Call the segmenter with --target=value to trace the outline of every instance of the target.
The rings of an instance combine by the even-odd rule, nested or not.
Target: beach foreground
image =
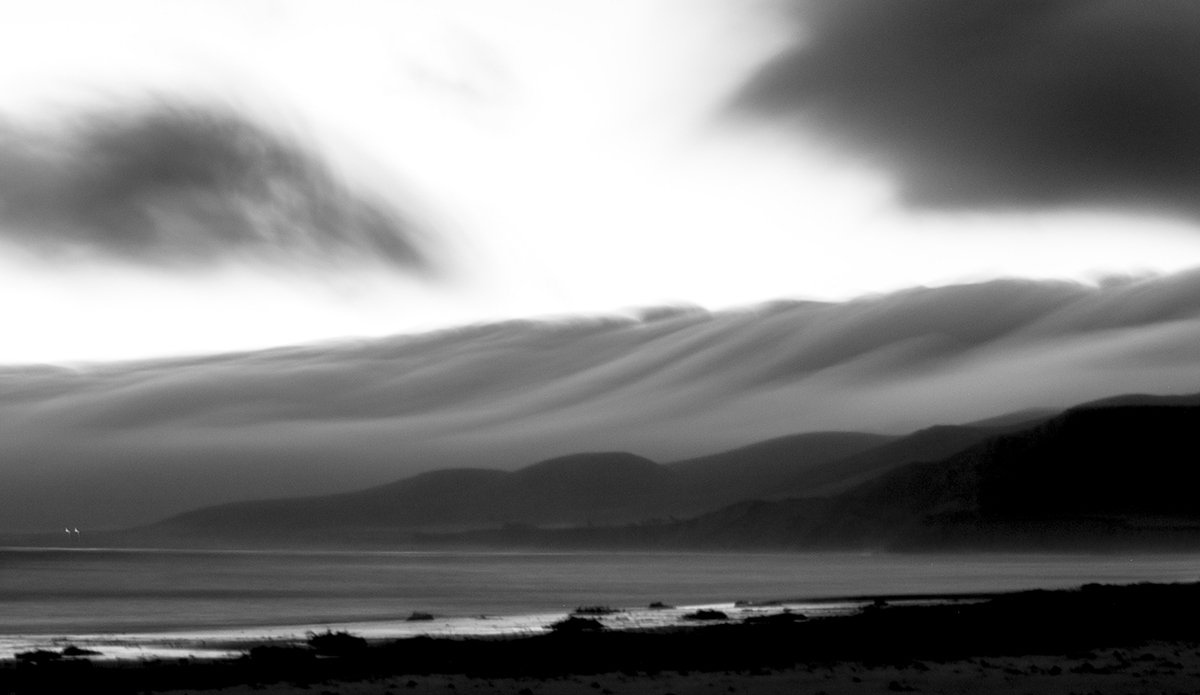
[[[327,693],[342,695],[493,693],[504,695],[545,695],[697,693],[815,694],[840,695],[899,692],[961,694],[1036,693],[1048,695],[1074,693],[1127,694],[1195,693],[1200,687],[1200,659],[1194,643],[1154,642],[1130,654],[1115,650],[1068,657],[1041,656],[982,658],[943,662],[921,662],[906,666],[880,665],[847,662],[769,671],[667,672],[652,675],[612,673],[536,678],[486,678],[452,674],[403,677],[375,677],[365,680],[331,680],[309,683],[244,684],[220,688],[187,688],[153,692],[189,694],[218,693],[225,695],[281,695]],[[1122,665],[1132,657],[1135,661],[1131,667]]]
[[[325,693],[344,695],[487,693],[510,695],[678,694],[739,693],[794,695],[801,694],[851,695],[899,692],[989,695],[993,693],[1084,694],[1130,694],[1193,693],[1200,690],[1200,654],[1195,643],[1151,642],[1131,653],[1120,650],[1106,650],[1070,656],[1040,656],[977,658],[939,662],[917,662],[901,666],[844,662],[774,670],[699,672],[664,672],[656,674],[603,673],[541,678],[491,678],[450,675],[374,678],[364,681],[327,681],[309,684],[281,683],[266,685],[243,685],[217,690],[183,689],[169,692],[194,694],[219,692],[225,695],[281,695]]]
[[[954,602],[932,605],[890,605],[883,600],[854,615],[813,619],[785,613],[764,619],[657,630],[599,630],[586,619],[544,635],[485,639],[417,638],[370,643],[345,635],[300,646],[261,645],[237,659],[92,663],[82,656],[51,654],[25,657],[0,669],[0,693],[95,691],[267,693],[509,692],[519,695],[566,693],[668,693],[750,692],[829,693],[904,692],[1171,693],[1200,691],[1200,584],[1143,584],[1127,586],[1087,585],[1078,590],[1021,592],[974,602]]]

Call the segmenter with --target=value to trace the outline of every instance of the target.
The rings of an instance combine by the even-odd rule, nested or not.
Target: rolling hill
[[[840,432],[808,433],[773,439],[718,454],[663,465],[625,452],[595,452],[556,457],[511,472],[483,469],[436,470],[374,488],[335,495],[241,502],[209,507],[177,515],[132,534],[151,535],[161,542],[242,543],[324,543],[391,542],[408,531],[447,533],[496,528],[606,526],[651,522],[664,525],[679,518],[699,515],[746,500],[819,495],[832,488],[845,488],[911,462],[934,460],[1015,427],[944,426],[922,430],[906,437]]]
[[[1200,546],[1200,501],[1194,493],[1197,471],[1196,432],[1200,432],[1200,398],[1166,399],[1139,397],[1081,406],[1028,428],[990,437],[941,460],[904,465],[838,495],[824,498],[744,502],[640,536],[637,542],[694,547],[752,548],[967,549],[1195,549]]]
[[[461,545],[596,548],[817,549],[1167,549],[1200,547],[1200,505],[1192,483],[1199,465],[1195,443],[1200,427],[1200,395],[1184,397],[1129,396],[1084,404],[1054,416],[1027,421],[1012,419],[1003,427],[959,426],[931,427],[900,438],[854,433],[819,433],[780,438],[710,456],[664,465],[626,452],[590,453],[553,458],[512,472],[466,469],[427,473],[379,487],[341,495],[239,503],[195,510],[115,537],[132,543],[149,538],[176,543],[235,544]],[[728,498],[739,498],[718,508],[710,505]]]

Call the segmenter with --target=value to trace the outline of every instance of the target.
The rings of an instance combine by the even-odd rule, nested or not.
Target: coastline
[[[275,626],[241,626],[126,632],[17,634],[0,636],[0,664],[19,653],[37,650],[60,650],[71,645],[99,652],[89,657],[93,661],[143,661],[149,659],[234,659],[255,646],[268,645],[290,647],[304,645],[308,635],[329,631],[350,633],[376,643],[419,637],[468,639],[543,635],[549,632],[552,624],[569,616],[565,611],[459,617],[428,615],[427,619],[392,618],[361,621],[327,621]],[[874,601],[875,597],[849,597],[713,603],[653,608],[614,608],[609,614],[590,616],[611,630],[628,631],[682,628],[692,625],[684,616],[697,611],[714,610],[728,614],[728,623],[794,611],[814,618],[851,614]],[[975,595],[948,595],[892,598],[905,602],[920,603],[934,601],[975,600]]]
[[[420,637],[378,641],[338,654],[318,654],[305,645],[258,648],[236,659],[194,659],[96,663],[84,659],[8,662],[0,670],[0,692],[112,688],[145,692],[205,691],[289,693],[316,689],[336,693],[441,692],[463,689],[511,693],[626,692],[796,692],[878,692],[883,691],[1006,692],[1020,687],[1039,692],[1189,692],[1200,686],[1200,584],[1087,585],[1077,590],[1028,591],[966,601],[868,604],[849,614],[806,619],[733,620],[695,626],[567,631],[522,636],[466,637]]]

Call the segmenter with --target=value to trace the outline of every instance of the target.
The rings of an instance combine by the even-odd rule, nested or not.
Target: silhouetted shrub
[[[548,626],[553,632],[578,632],[603,630],[604,626],[601,622],[593,618],[583,618],[572,616]]]
[[[38,650],[16,653],[15,658],[21,661],[32,663],[42,663],[61,659],[61,654],[57,652],[44,650]]]
[[[704,621],[719,620],[725,620],[730,619],[728,615],[721,611],[710,609],[702,609],[691,613],[685,614],[681,619],[688,620]]]
[[[750,624],[785,625],[807,620],[805,615],[788,611],[780,613],[765,615],[756,615],[745,618],[742,622]]]
[[[595,606],[580,606],[573,610],[571,615],[609,615],[619,612],[619,611],[608,606],[597,605]]]
[[[327,656],[345,656],[361,652],[367,648],[367,640],[343,631],[336,632],[327,631],[323,633],[310,633],[308,637],[308,645],[320,655]]]

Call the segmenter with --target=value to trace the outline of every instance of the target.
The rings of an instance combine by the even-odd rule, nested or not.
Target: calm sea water
[[[680,605],[884,594],[976,592],[1077,586],[1087,582],[1194,581],[1200,578],[1200,555],[977,555],[609,553],[348,552],[237,552],[81,549],[0,549],[0,635],[65,633],[144,632],[214,628],[398,620],[417,610],[445,616],[510,615],[564,611],[580,605],[643,606],[654,600]]]

